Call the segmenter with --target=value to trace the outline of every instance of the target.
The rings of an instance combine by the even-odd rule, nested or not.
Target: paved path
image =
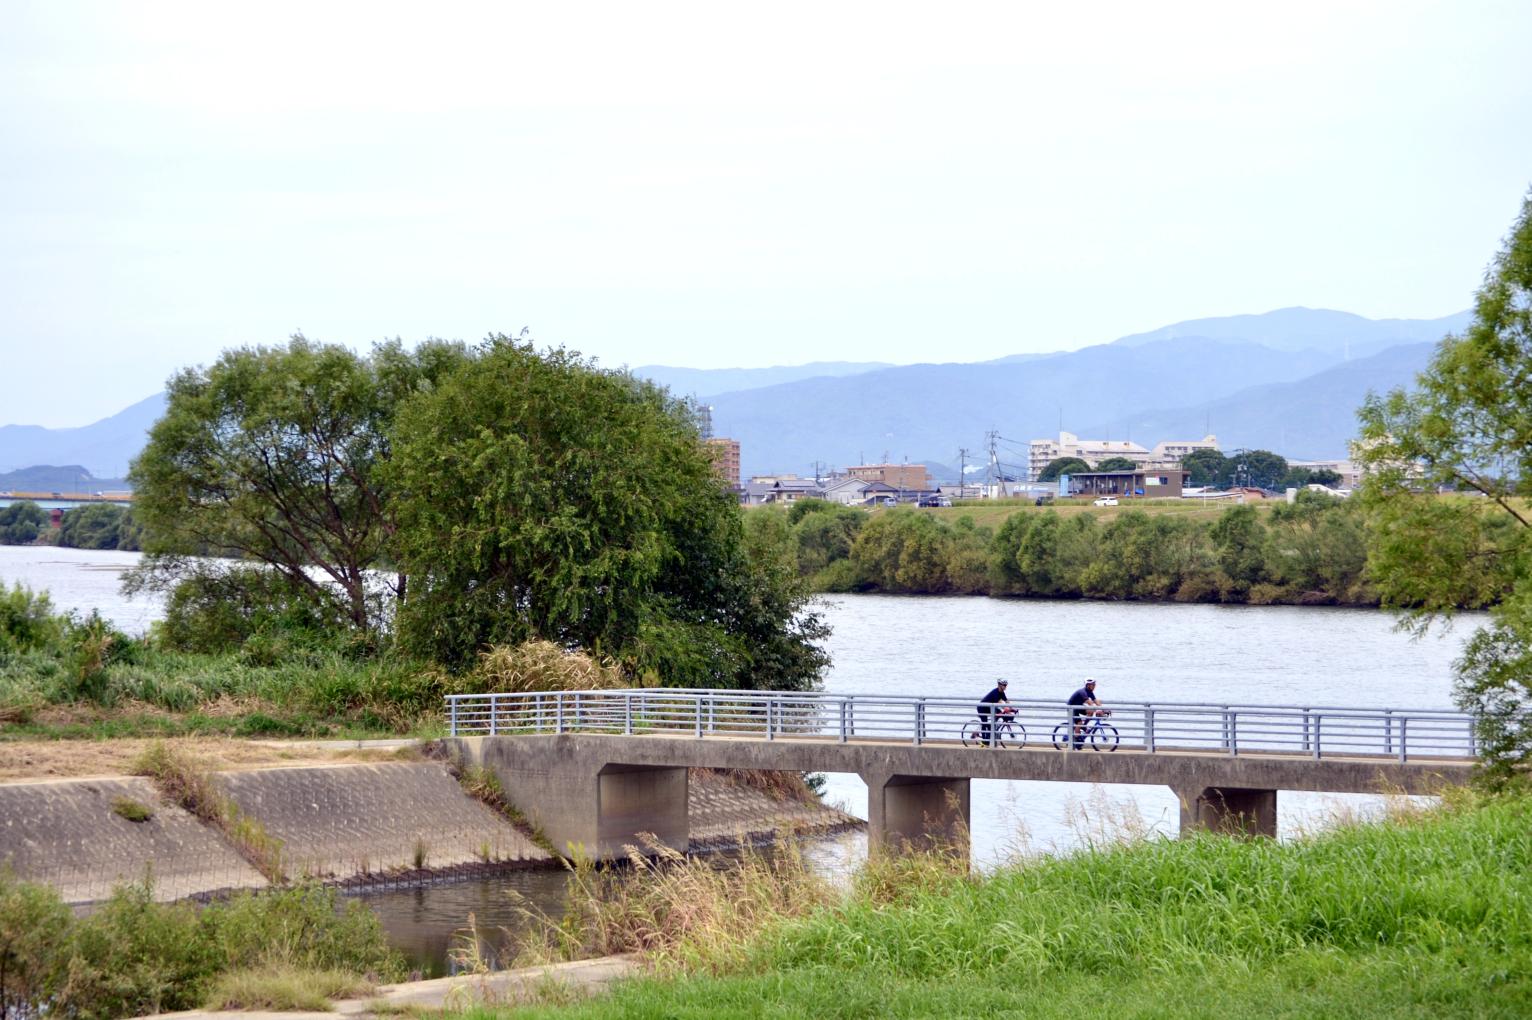
[[[639,973],[640,966],[634,956],[622,955],[477,975],[466,975],[383,986],[368,998],[337,1001],[332,1012],[194,1011],[156,1015],[155,1020],[323,1020],[334,1020],[335,1016],[370,1017],[382,1006],[382,1015],[391,1016],[408,1007],[430,1010],[467,1008],[477,1004],[512,1005],[533,1001],[549,981],[575,993],[597,993],[613,981]]]

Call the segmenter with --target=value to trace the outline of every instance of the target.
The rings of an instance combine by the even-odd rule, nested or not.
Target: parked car
[[[1118,498],[1111,496],[1102,496],[1095,499],[1092,505],[1097,506],[1118,506]]]
[[[952,503],[950,498],[937,496],[927,496],[921,498],[918,503],[918,506],[924,508],[931,508],[950,507]]]
[[[1035,506],[1042,506],[1053,503],[1056,496],[1052,493],[1042,493],[1035,498],[1034,503]]]

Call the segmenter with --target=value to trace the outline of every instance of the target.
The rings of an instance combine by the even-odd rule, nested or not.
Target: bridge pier
[[[870,772],[861,774],[868,787],[868,828],[870,848],[875,850],[928,849],[961,846],[966,854],[969,836],[970,810],[970,780],[966,778],[933,777],[892,773]]]
[[[503,738],[461,737],[453,741],[458,756],[494,771],[507,797],[560,853],[569,855],[576,846],[599,861],[625,858],[627,846],[642,846],[639,833],[651,833],[663,844],[684,854],[689,848],[688,771],[687,767],[613,763],[598,755],[584,754],[570,741],[547,743]]]
[[[1200,830],[1234,835],[1275,837],[1277,832],[1277,791],[1273,789],[1222,787],[1194,787],[1176,789],[1181,805],[1181,831],[1183,835]]]

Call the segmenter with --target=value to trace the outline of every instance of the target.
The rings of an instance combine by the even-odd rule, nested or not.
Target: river
[[[1004,676],[1013,697],[1062,699],[1090,675],[1103,702],[1151,700],[1449,708],[1453,661],[1481,617],[1465,613],[1456,626],[1416,641],[1397,630],[1384,612],[1353,609],[1009,600],[963,597],[853,595],[826,597],[819,606],[834,630],[826,645],[833,661],[824,681],[829,692],[971,697],[975,700]],[[1137,830],[1174,835],[1179,828],[1179,806],[1168,788],[975,780],[971,796],[973,850],[976,867],[989,867],[1014,853],[1059,853]],[[127,632],[142,632],[162,613],[157,599],[126,600],[116,589],[121,573],[137,561],[139,554],[0,545],[0,580],[48,590],[59,608],[99,613]],[[446,934],[472,910],[486,926],[509,922],[515,913],[497,886],[438,887],[370,897],[386,924],[422,961],[440,953]],[[1286,839],[1339,817],[1371,814],[1383,805],[1379,797],[1282,792],[1279,796],[1278,836]],[[866,787],[856,776],[830,775],[827,797],[865,818]],[[827,840],[810,851],[834,869],[866,852],[863,835]],[[551,902],[545,879],[518,876],[507,884],[539,902]]]

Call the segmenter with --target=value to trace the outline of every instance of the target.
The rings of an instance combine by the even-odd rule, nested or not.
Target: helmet
[[[997,686],[1007,686],[1008,682],[1006,679],[998,679],[996,682]]]
[[[1092,677],[1087,677],[1084,682],[1084,684],[1089,685],[1094,685],[1097,681]]]

